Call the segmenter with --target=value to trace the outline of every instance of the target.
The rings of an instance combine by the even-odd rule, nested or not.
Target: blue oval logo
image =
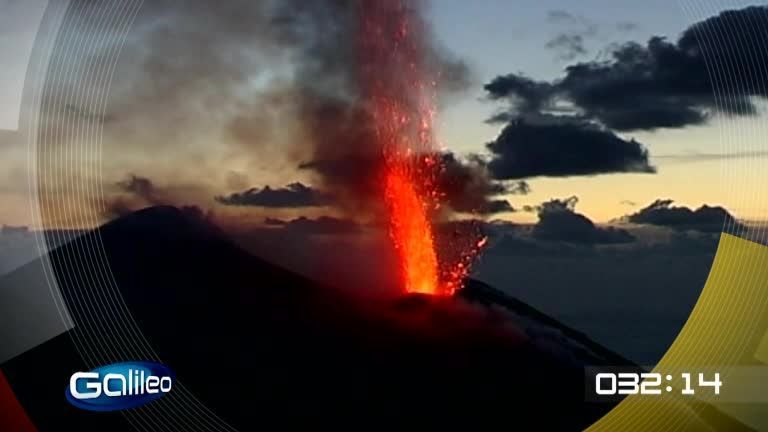
[[[113,411],[136,407],[143,405],[159,398],[170,392],[175,381],[175,374],[166,366],[159,363],[144,361],[116,363],[96,368],[89,372],[77,372],[72,375],[65,393],[68,401],[73,405],[79,408],[92,411]]]

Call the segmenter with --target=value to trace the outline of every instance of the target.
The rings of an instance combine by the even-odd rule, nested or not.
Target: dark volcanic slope
[[[141,211],[109,224],[52,253],[51,258],[77,326],[70,336],[60,337],[2,366],[19,397],[41,430],[103,430],[128,426],[122,415],[84,413],[66,405],[63,394],[69,375],[103,358],[112,361],[134,359],[135,351],[115,349],[82,360],[74,346],[96,348],[93,341],[101,341],[104,349],[127,343],[106,317],[88,313],[81,299],[97,302],[104,293],[83,285],[98,282],[91,273],[94,245],[102,244],[112,276],[133,318],[163,362],[175,370],[181,383],[225,420],[246,431],[277,421],[284,426],[300,424],[360,427],[397,423],[449,426],[463,420],[475,425],[507,425],[519,430],[580,430],[594,421],[611,406],[584,404],[583,366],[629,364],[625,360],[523,304],[475,281],[457,297],[438,299],[416,296],[393,299],[356,299],[255,258],[236,247],[211,226],[174,208],[162,207]]]

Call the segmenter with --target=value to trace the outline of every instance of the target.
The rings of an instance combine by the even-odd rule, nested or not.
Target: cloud
[[[554,24],[566,27],[566,29],[560,32],[545,44],[545,47],[556,52],[559,60],[572,60],[577,57],[586,54],[585,39],[593,37],[598,33],[598,25],[595,23],[581,16],[577,16],[563,10],[550,10],[547,15],[548,21]]]
[[[516,211],[512,205],[506,200],[490,200],[485,203],[482,207],[477,208],[474,212],[482,215],[502,213],[510,213]]]
[[[572,60],[577,57],[587,53],[584,43],[584,35],[577,33],[560,33],[545,44],[546,48],[554,50],[558,53],[558,58],[562,60]]]
[[[543,121],[533,121],[521,118],[513,120],[505,126],[497,138],[486,145],[491,154],[491,158],[488,163],[488,169],[494,179],[519,179],[540,176],[560,177],[569,176],[627,172],[652,173],[656,170],[649,162],[647,149],[635,140],[625,140],[608,130],[587,122],[570,120],[566,121],[551,117]]]
[[[493,198],[499,195],[523,195],[530,192],[530,187],[527,182],[521,181],[510,183],[504,183],[493,180],[490,176],[484,161],[476,157],[461,158],[450,152],[441,153],[442,167],[438,180],[438,188],[445,196],[446,204],[458,212],[486,215],[516,211],[506,199]]]
[[[515,116],[518,113],[537,113],[545,109],[557,86],[549,82],[537,81],[525,76],[517,74],[507,74],[509,75],[499,76],[483,86],[490,98],[495,99],[509,98],[515,106]],[[502,121],[509,117],[502,117]]]
[[[735,221],[735,217],[722,207],[703,205],[695,210],[682,206],[672,206],[673,200],[667,199],[658,199],[646,207],[633,214],[626,216],[627,221],[635,223],[662,226],[681,231],[691,230],[705,232],[721,232],[727,222],[737,229],[743,229],[743,225]]]
[[[437,174],[436,183],[444,198],[445,205],[457,212],[484,215],[516,211],[506,199],[497,198],[501,195],[522,195],[530,192],[530,187],[526,181],[504,182],[493,179],[488,171],[485,161],[476,156],[462,157],[450,152],[444,152],[434,156],[440,159],[441,167]],[[300,164],[298,168],[314,171],[322,175],[326,182],[333,184],[355,185],[366,192],[368,196],[378,196],[380,189],[379,179],[381,166],[377,157],[359,154],[334,159],[314,160]],[[418,164],[424,158],[418,158],[413,164]]]
[[[359,232],[361,228],[359,224],[349,219],[344,219],[327,216],[323,216],[313,219],[302,216],[288,221],[272,218],[266,218],[264,222],[267,226],[281,227],[284,231],[295,234],[312,235],[324,235],[347,234]]]
[[[127,179],[117,182],[117,186],[123,191],[144,199],[148,202],[154,204],[160,204],[161,202],[158,191],[151,179],[133,174],[129,174]]]
[[[105,216],[110,217],[118,217],[132,212],[143,207],[166,204],[166,200],[163,196],[163,192],[158,189],[150,178],[134,174],[129,174],[126,178],[115,183],[117,193],[110,194],[103,202]]]
[[[625,229],[636,239],[632,242],[602,244],[600,248],[591,243],[563,242],[537,239],[527,234],[526,226],[522,226],[515,230],[504,230],[493,235],[490,246],[484,255],[554,258],[572,257],[582,259],[588,257],[613,259],[620,256],[625,257],[628,262],[633,259],[646,260],[656,260],[662,257],[689,256],[706,256],[711,259],[716,251],[720,233],[689,231],[675,231],[663,236],[658,236],[658,228],[640,227],[635,226]]]
[[[180,184],[170,185],[159,185],[152,179],[146,176],[134,174],[128,174],[124,179],[116,182],[107,189],[107,194],[101,201],[102,206],[100,210],[105,217],[110,218],[121,216],[146,207],[159,206],[175,206],[183,211],[191,213],[199,212],[207,218],[213,218],[212,212],[203,209],[194,204],[192,197],[210,195],[210,192],[195,185],[184,185]]]
[[[591,245],[598,244],[610,244],[629,243],[635,241],[635,237],[625,230],[612,227],[603,228],[597,226],[585,216],[575,212],[575,206],[578,200],[575,196],[562,200],[555,199],[541,204],[538,209],[539,220],[533,229],[532,235],[536,240],[557,241],[571,243]]]
[[[768,40],[768,8],[755,6],[739,10],[727,11],[688,27],[675,43],[658,36],[650,38],[646,44],[631,42],[613,48],[607,61],[580,62],[567,67],[562,78],[552,81],[533,81],[518,74],[511,74],[495,78],[485,87],[492,98],[509,98],[513,105],[505,117],[509,118],[536,109],[542,114],[566,107],[574,114],[598,123],[617,131],[650,130],[661,128],[677,128],[705,123],[715,111],[731,115],[753,115],[758,111],[751,97],[767,95],[766,89],[751,77],[762,75],[761,58],[742,54],[746,52],[761,52],[765,50],[764,41]]]
[[[222,204],[237,206],[250,206],[280,208],[290,208],[323,206],[331,204],[334,200],[330,195],[296,181],[282,188],[271,188],[269,185],[262,188],[252,188],[245,191],[224,196],[218,196],[214,199]]]

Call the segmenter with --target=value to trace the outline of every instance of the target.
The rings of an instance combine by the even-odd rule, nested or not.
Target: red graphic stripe
[[[17,399],[4,374],[0,370],[0,431],[37,432],[37,429],[27,415],[26,412]]]

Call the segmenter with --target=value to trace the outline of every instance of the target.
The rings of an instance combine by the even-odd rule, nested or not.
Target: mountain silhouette
[[[521,430],[582,430],[612,408],[612,403],[586,403],[584,366],[635,366],[578,332],[479,281],[471,280],[452,298],[419,296],[357,297],[313,281],[254,256],[237,247],[221,231],[197,213],[170,207],[154,207],[121,217],[54,250],[48,255],[76,328],[4,364],[3,369],[23,406],[40,430],[130,430],[131,422],[118,413],[92,413],[77,410],[66,403],[63,392],[73,371],[91,369],[98,361],[145,360],[119,344],[128,344],[114,317],[135,323],[159,360],[174,370],[183,387],[234,428],[248,431],[264,425],[349,427],[425,425],[442,427],[465,423],[475,427],[504,425]],[[98,305],[121,305],[130,313],[94,314]],[[99,281],[117,291],[92,289]]]

